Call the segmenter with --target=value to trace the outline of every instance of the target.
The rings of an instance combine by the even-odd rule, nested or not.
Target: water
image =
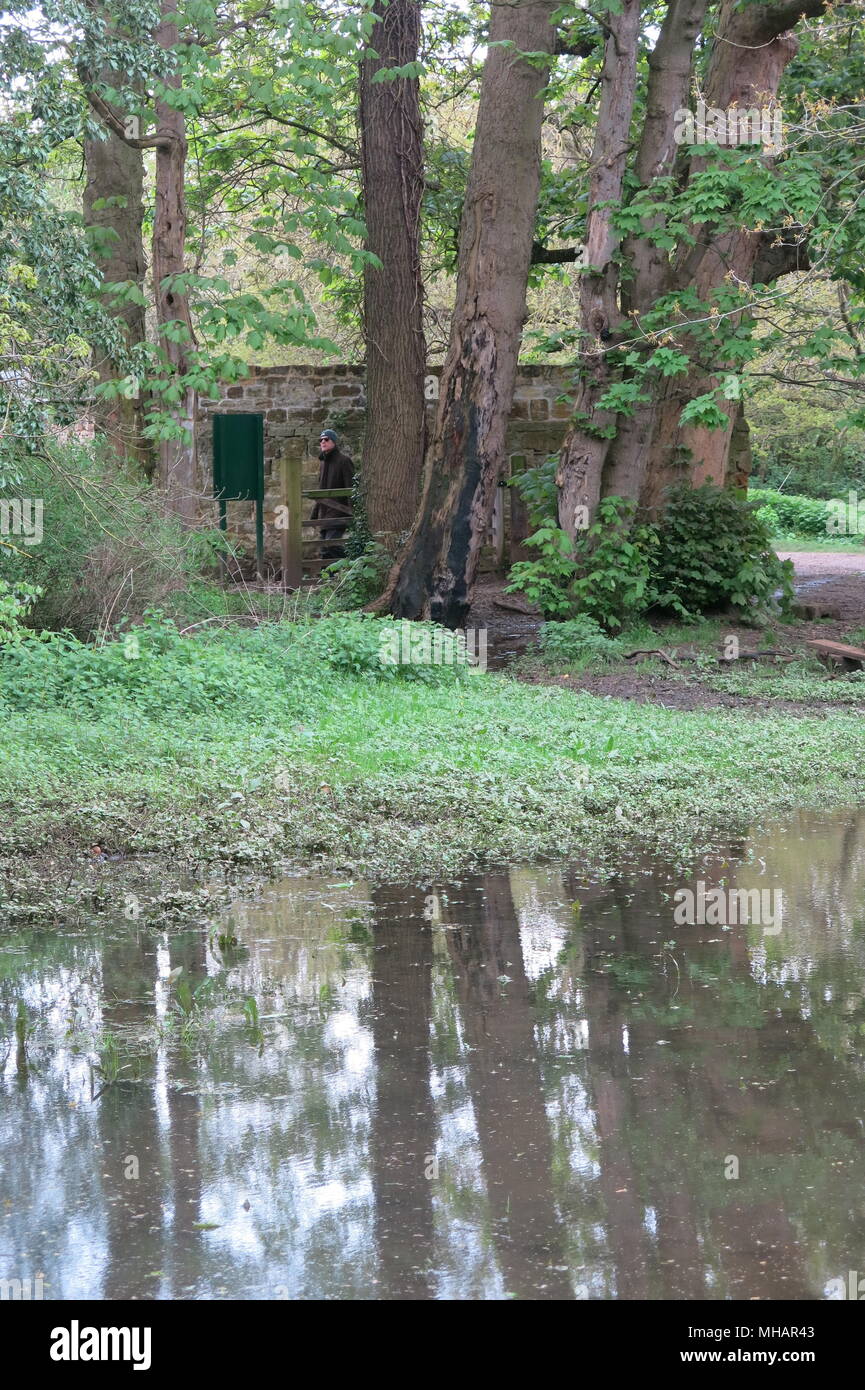
[[[452,884],[397,889],[296,878],[273,886],[259,903],[236,906],[220,943],[205,929],[164,934],[110,915],[75,929],[0,933],[2,1101],[0,1127],[0,1278],[40,1281],[46,1298],[417,1299],[819,1299],[836,1296],[850,1269],[865,1272],[865,991],[865,812],[799,819],[740,844],[732,861],[703,859],[686,874],[656,863],[632,863],[609,883],[592,882],[573,866],[516,867]],[[672,893],[698,883],[782,891],[781,924],[675,925]]]

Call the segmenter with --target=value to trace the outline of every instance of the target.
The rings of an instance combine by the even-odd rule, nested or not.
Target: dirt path
[[[838,552],[779,552],[779,558],[792,560],[795,571],[795,586],[798,598],[805,603],[813,602],[837,610],[839,621],[848,628],[865,627],[865,550],[856,553]]]
[[[813,637],[849,642],[853,633],[865,628],[865,551],[860,552],[779,552],[780,557],[793,560],[797,602],[816,611],[780,629],[778,645],[789,651],[801,648],[806,640]],[[861,714],[861,706],[840,705],[834,700],[795,701],[756,695],[739,695],[710,690],[698,679],[677,674],[650,674],[637,666],[621,670],[572,676],[520,675],[532,683],[555,684],[609,698],[630,700],[684,710],[712,708],[749,709],[756,713],[814,714],[829,708],[838,711],[844,708]],[[479,582],[469,621],[474,626],[488,628],[489,666],[503,668],[524,652],[539,631],[541,618],[502,607],[507,601],[502,581],[488,577]],[[728,633],[738,636],[742,651],[754,651],[763,644],[759,633],[751,628],[731,622]]]

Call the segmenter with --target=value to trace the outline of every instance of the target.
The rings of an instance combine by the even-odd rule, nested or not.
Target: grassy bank
[[[346,617],[304,628],[272,624],[249,632],[176,639],[165,626],[100,650],[34,642],[5,654],[0,664],[3,679],[0,769],[5,910],[62,910],[87,881],[92,865],[150,864],[157,898],[172,875],[220,869],[251,876],[310,864],[375,878],[442,878],[483,861],[570,854],[598,863],[632,844],[679,856],[729,840],[755,819],[773,817],[797,806],[851,803],[865,793],[865,724],[844,711],[816,718],[759,717],[718,710],[688,713],[595,698],[554,687],[529,687],[500,674],[454,674],[450,668],[378,667],[378,625]]]

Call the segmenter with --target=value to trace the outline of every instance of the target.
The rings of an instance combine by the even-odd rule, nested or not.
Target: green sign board
[[[231,501],[254,501],[256,508],[256,561],[259,578],[263,577],[264,437],[264,416],[257,413],[232,413],[213,415],[213,464],[214,494],[219,502],[219,524],[224,531],[227,527],[226,502]]]
[[[246,413],[216,414],[213,418],[213,446],[214,494],[224,500],[264,500],[264,417],[260,414]]]

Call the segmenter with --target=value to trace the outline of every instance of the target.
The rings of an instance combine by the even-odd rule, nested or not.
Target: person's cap
[[[321,431],[320,439],[328,439],[335,444],[337,443],[337,436],[334,430],[330,429],[325,429]]]

